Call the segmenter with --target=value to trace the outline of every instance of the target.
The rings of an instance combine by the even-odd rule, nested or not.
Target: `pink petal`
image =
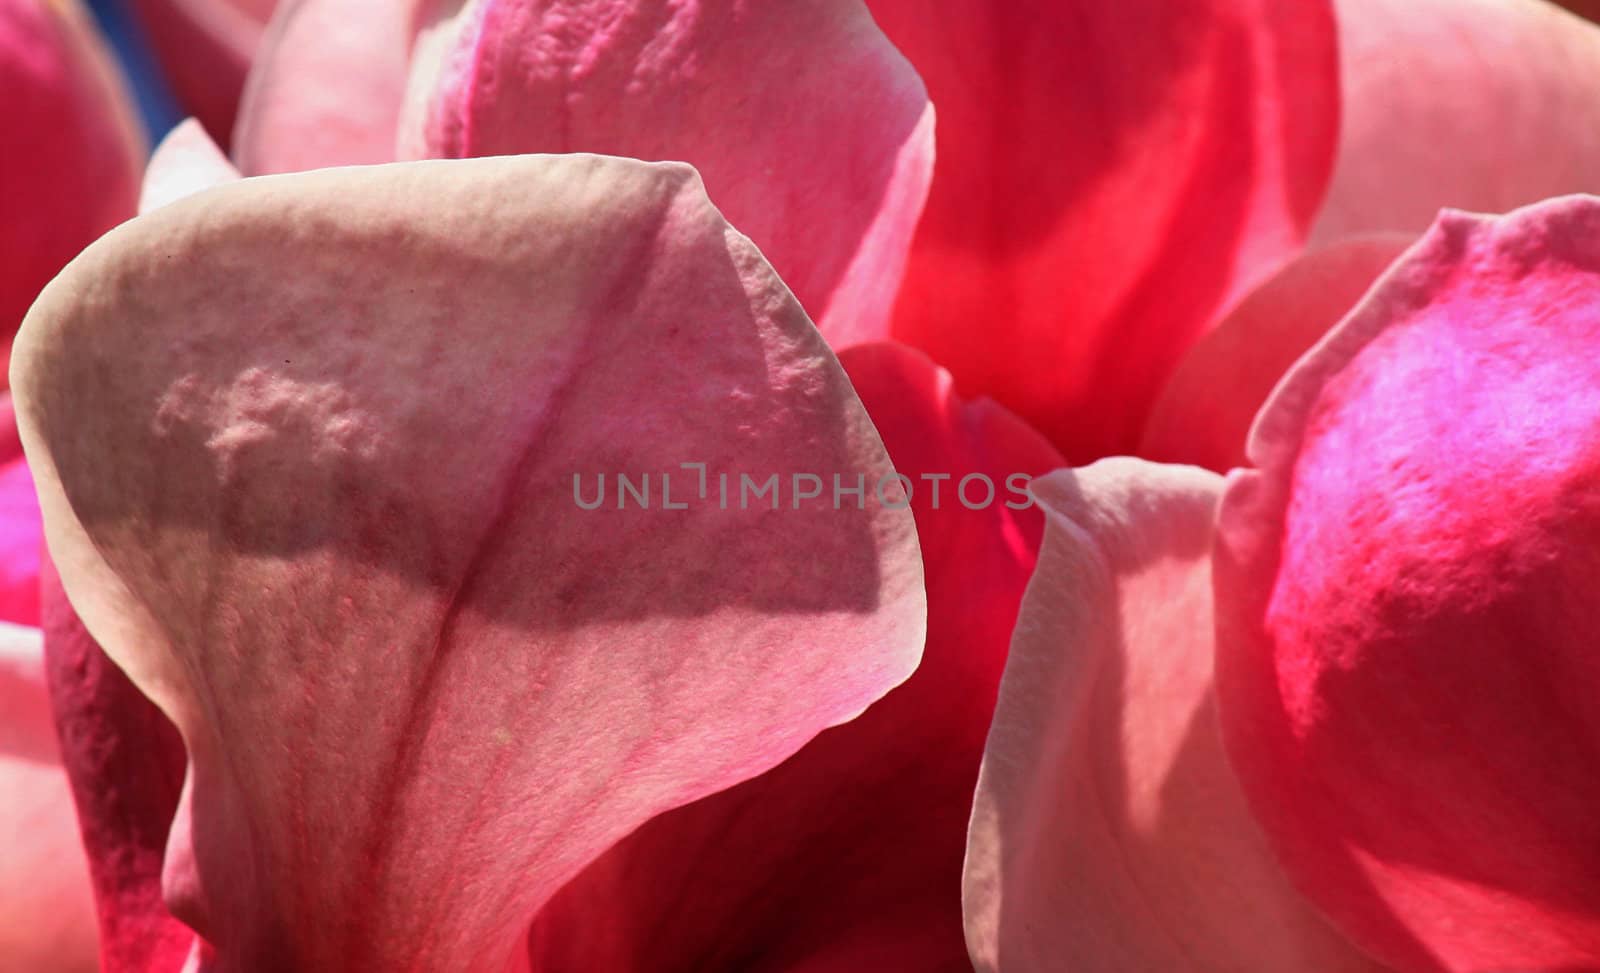
[[[45,664],[55,720],[98,908],[101,973],[177,973],[187,957],[194,934],[171,916],[162,901],[160,879],[167,836],[177,808],[186,762],[182,741],[173,725],[114,665],[86,631],[67,601],[53,566],[46,559],[42,588]]]
[[[397,131],[419,11],[426,5],[422,0],[284,0],[275,14],[251,71],[241,105],[234,149],[241,170],[248,175],[289,172],[331,166],[386,162],[395,160]]]
[[[39,589],[40,559],[43,542],[39,506],[29,468],[22,456],[18,456],[0,465],[0,621],[32,626],[39,624]]]
[[[1312,238],[1328,242],[1346,234],[1380,231],[1422,232],[1442,207],[1499,213],[1562,193],[1600,191],[1600,99],[1594,98],[1595,78],[1600,75],[1600,29],[1546,3],[1527,0],[1336,0],[1340,36],[1344,120],[1335,175]]]
[[[156,148],[146,169],[139,204],[141,212],[146,212],[213,187],[237,180],[241,175],[212,140],[198,120],[191,118],[175,127]]]
[[[97,969],[94,914],[67,781],[63,773],[42,672],[38,630],[0,622],[0,963],[4,969],[34,973],[91,973]]]
[[[90,633],[181,729],[192,761],[166,861],[167,903],[216,948],[208,969],[501,970],[541,904],[592,859],[650,817],[770,769],[824,728],[849,720],[915,669],[925,631],[921,566],[910,513],[874,506],[860,512],[815,503],[662,509],[660,476],[689,461],[747,474],[887,475],[890,464],[847,380],[805,315],[753,246],[721,220],[689,167],[578,155],[349,168],[238,183],[150,213],[94,246],[35,305],[18,348],[19,411],[62,581]],[[653,508],[578,510],[573,482],[603,473],[656,474]],[[695,478],[686,474],[671,487],[682,504]]]
[[[1186,355],[1154,404],[1139,451],[1140,456],[1163,462],[1190,463],[1221,472],[1245,464],[1244,447],[1252,420],[1284,373],[1356,304],[1372,283],[1415,238],[1403,233],[1350,238],[1297,257],[1252,291]]]
[[[534,152],[592,151],[652,160],[685,160],[699,169],[717,206],[760,247],[835,347],[886,336],[890,309],[932,173],[933,113],[917,74],[878,31],[861,0],[811,0],[801,3],[650,0],[482,0],[431,26],[416,68],[401,149],[409,157],[461,157]]]
[[[227,146],[235,125],[235,117],[251,61],[263,39],[263,32],[277,0],[129,0],[148,36],[168,79],[185,110],[199,119],[213,138]]]
[[[1337,126],[1336,58],[1328,0],[1206,0],[1202,2],[1061,0],[949,0],[932,16],[927,0],[870,0],[876,18],[925,78],[939,113],[937,173],[895,314],[894,333],[950,368],[961,386],[991,395],[1039,427],[1074,461],[1132,449],[1161,382],[1222,306],[1296,249],[1317,208],[1331,165]]]
[[[930,600],[929,637],[922,664],[910,679],[853,722],[826,731],[784,764],[753,780],[652,820],[588,868],[541,912],[531,937],[534,970],[659,973],[726,970],[839,971],[969,969],[960,918],[960,880],[972,791],[1021,591],[1031,571],[1042,527],[1039,511],[1007,509],[1007,475],[1043,473],[1061,460],[1039,435],[990,402],[962,403],[945,373],[914,350],[880,343],[849,348],[840,358],[901,473],[910,478]],[[995,502],[985,506],[981,479],[969,482],[970,511],[958,499],[959,480],[973,473],[988,475],[997,486]],[[935,510],[928,475],[949,474]]]
[[[1033,487],[1047,514],[1046,538],[1036,572],[1024,598],[976,795],[965,881],[967,935],[978,970],[1158,971],[1371,972],[1380,968],[1342,941],[1288,885],[1249,814],[1223,753],[1211,691],[1212,636],[1209,556],[1214,506],[1223,481],[1203,470],[1118,459],[1048,476]]]
[[[1253,804],[1294,881],[1358,941],[1402,970],[1580,970],[1600,966],[1600,869],[1600,657],[1592,648],[1600,502],[1600,199],[1570,196],[1495,219],[1448,212],[1345,321],[1280,386],[1255,426],[1249,452],[1259,469],[1232,479],[1222,508],[1218,558],[1219,697],[1227,746]]]
[[[74,0],[0,0],[0,92],[4,93],[6,136],[0,150],[0,328],[0,375],[5,374],[11,338],[37,293],[84,245],[134,213],[143,148],[124,85],[86,11]]]

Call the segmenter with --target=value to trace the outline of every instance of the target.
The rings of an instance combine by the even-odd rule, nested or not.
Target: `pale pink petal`
[[[139,203],[141,212],[146,212],[202,191],[240,178],[240,174],[212,140],[198,120],[191,118],[174,128],[156,148],[146,169]]]
[[[98,968],[96,930],[87,872],[66,776],[63,772],[43,676],[39,631],[0,622],[0,969],[22,973],[93,973]]]
[[[331,166],[389,162],[396,158],[396,135],[419,13],[426,0],[284,0],[278,6],[251,70],[240,108],[233,150],[241,171],[247,175],[289,172]]]
[[[1422,232],[1443,207],[1498,213],[1564,193],[1600,191],[1600,100],[1594,96],[1600,72],[1600,29],[1542,0],[1334,0],[1339,26],[1343,120],[1336,174],[1313,232],[1313,243],[1329,242],[1348,234],[1381,231]]]
[[[1252,804],[1294,881],[1353,938],[1400,969],[1422,971],[1586,970],[1600,967],[1600,659],[1594,649],[1595,591],[1600,578],[1600,199],[1569,196],[1494,219],[1449,212],[1279,387],[1253,429],[1249,453],[1259,470],[1236,473],[1223,502],[1218,550],[1218,687],[1224,737]]]
[[[1075,462],[1134,450],[1153,397],[1182,354],[1237,296],[1299,248],[1327,186],[1338,129],[1337,60],[1329,0],[870,0],[873,15],[926,81],[939,115],[937,171],[895,312],[893,336],[925,350],[973,394],[987,394],[1031,422]]]
[[[501,970],[538,907],[591,859],[650,817],[771,768],[824,728],[850,719],[914,669],[925,634],[921,564],[909,510],[835,510],[827,502],[729,504],[662,509],[665,472],[676,504],[692,498],[685,461],[756,477],[887,475],[890,462],[844,375],[799,306],[750,242],[722,221],[690,168],[576,154],[349,168],[238,183],[152,212],[103,239],[47,290],[25,324],[18,352],[19,414],[61,580],[90,633],[182,730],[192,764],[165,863],[168,904],[215,947],[214,969]],[[616,509],[615,474],[652,475],[652,507]],[[579,510],[600,472],[614,479],[605,508]]]
[[[877,29],[861,0],[774,2],[642,0],[472,0],[428,27],[413,77],[401,151],[408,157],[462,157],[534,152],[600,152],[651,160],[684,160],[700,170],[715,204],[760,247],[834,346],[887,336],[889,312],[932,173],[933,113],[916,72]]]
[[[1251,421],[1290,366],[1353,308],[1374,281],[1415,238],[1401,233],[1349,238],[1299,256],[1252,291],[1187,354],[1155,403],[1138,454],[1153,461],[1194,464],[1220,472],[1245,464],[1244,448]]]
[[[965,899],[968,942],[980,971],[1106,973],[1133,971],[1275,973],[1373,973],[1380,968],[1348,945],[1294,892],[1272,858],[1224,757],[1212,700],[1211,519],[1223,480],[1204,470],[1118,459],[1045,477],[1033,486],[1047,514],[1046,540],[1019,619],[979,780],[967,857]]]

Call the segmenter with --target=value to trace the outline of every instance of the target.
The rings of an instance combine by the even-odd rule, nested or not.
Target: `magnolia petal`
[[[157,147],[146,169],[139,205],[141,212],[146,212],[202,191],[241,178],[238,171],[214,142],[197,119],[190,118],[174,128]]]
[[[186,111],[199,119],[212,137],[225,145],[230,141],[246,76],[277,0],[129,0],[147,33],[165,75]]]
[[[951,369],[961,387],[991,395],[1042,430],[1074,461],[1132,450],[1161,381],[1221,308],[1297,248],[1322,198],[1337,132],[1337,63],[1328,0],[1238,0],[1102,2],[950,0],[930,16],[927,0],[870,0],[878,22],[923,75],[939,112],[938,169],[899,300],[892,332]]]
[[[1380,969],[1342,940],[1290,887],[1254,824],[1221,749],[1211,691],[1211,517],[1223,480],[1206,471],[1119,458],[1045,477],[1033,486],[1047,516],[1045,545],[1022,605],[975,799],[965,880],[966,935],[978,970],[1014,973],[1066,969],[1087,973],[1144,970],[1253,973],[1375,971]]]
[[[911,678],[856,720],[824,732],[783,765],[734,788],[657,817],[590,866],[543,910],[530,938],[533,970],[605,973],[700,973],[712,971],[970,970],[960,922],[960,879],[973,786],[1021,593],[1033,566],[1043,522],[1037,509],[1008,509],[1007,476],[1039,474],[1060,465],[1060,457],[1038,434],[990,402],[962,403],[947,375],[919,353],[887,343],[848,348],[840,358],[901,474],[910,478],[928,585],[929,635],[922,664]],[[962,478],[984,475],[996,486],[991,504],[980,479],[968,483],[969,508],[959,501]],[[943,486],[936,507],[931,485]],[[878,485],[866,482],[867,503]]]
[[[113,664],[85,630],[66,598],[54,568],[46,559],[42,576],[42,605],[46,673],[64,765],[69,778],[98,911],[102,973],[178,973],[187,957],[194,934],[171,916],[162,900],[160,880],[166,838],[176,811],[185,768],[184,744],[172,724]]]
[[[1154,405],[1138,455],[1161,462],[1194,464],[1220,472],[1245,464],[1244,448],[1251,422],[1287,369],[1350,310],[1389,264],[1415,240],[1406,234],[1379,234],[1347,239],[1297,257],[1247,295],[1184,358]]]
[[[5,969],[35,973],[93,973],[97,970],[94,913],[67,780],[62,770],[41,664],[39,631],[0,622],[0,961]]]
[[[249,76],[241,106],[233,151],[241,169],[247,175],[289,172],[332,166],[388,162],[396,159],[396,135],[417,24],[415,19],[425,0],[283,0],[277,9]]]
[[[536,152],[593,151],[653,160],[685,160],[699,169],[718,208],[760,247],[835,347],[886,336],[890,309],[930,180],[933,160],[933,112],[915,71],[877,29],[861,0],[798,0],[776,3],[705,0],[690,5],[670,0],[469,0],[454,16],[429,25],[414,79],[401,150],[411,157],[461,157]]]
[[[85,10],[74,0],[0,0],[0,91],[5,93],[5,134],[0,143],[0,337],[0,374],[5,373],[11,337],[40,289],[82,248],[110,227],[134,214],[143,149],[125,86]]]
[[[51,549],[78,614],[107,653],[180,727],[192,761],[166,859],[167,903],[215,948],[206,968],[324,971],[502,969],[539,906],[596,855],[652,816],[770,769],[825,727],[849,720],[914,669],[925,634],[921,561],[909,512],[791,504],[663,509],[659,476],[688,461],[749,473],[883,476],[891,467],[871,424],[814,327],[754,247],[721,219],[688,166],[578,155],[345,168],[235,183],[150,213],[101,240],[44,292],[18,340],[19,420],[39,484]],[[578,510],[574,479],[603,473],[658,476],[652,508]]]
[[[1540,0],[1335,0],[1341,52],[1343,122],[1336,173],[1312,235],[1315,242],[1328,242],[1347,234],[1381,231],[1422,232],[1443,207],[1500,213],[1563,193],[1600,191],[1600,102],[1593,95],[1600,74],[1600,29]]]
[[[1593,650],[1594,595],[1600,564],[1600,199],[1569,196],[1494,219],[1449,212],[1280,386],[1254,426],[1249,452],[1259,470],[1237,473],[1223,502],[1218,550],[1218,690],[1225,741],[1257,815],[1296,884],[1357,941],[1402,970],[1580,970],[1600,966],[1600,727],[1600,658]]]

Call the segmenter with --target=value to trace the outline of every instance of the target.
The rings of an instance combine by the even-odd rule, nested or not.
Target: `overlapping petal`
[[[101,233],[134,214],[143,149],[125,87],[85,10],[74,0],[0,0],[0,92],[5,92],[5,124],[0,133],[0,299],[0,349],[8,359],[10,339],[39,290],[69,259]]]
[[[425,25],[401,138],[403,157],[465,157],[527,152],[594,151],[649,160],[685,160],[701,171],[713,201],[766,255],[834,346],[886,336],[890,309],[932,173],[933,113],[920,79],[874,24],[861,0],[796,0],[782,3],[652,0],[471,0]]]
[[[1444,207],[1500,213],[1561,194],[1600,191],[1600,103],[1593,95],[1600,78],[1600,29],[1542,0],[1334,0],[1339,26],[1343,120],[1336,173],[1312,237],[1324,244],[1349,234],[1389,231],[1422,232]]]
[[[101,240],[46,291],[23,329],[16,370],[20,416],[60,577],[90,633],[180,728],[192,761],[166,859],[167,902],[214,947],[202,967],[325,970],[502,968],[540,905],[595,856],[648,818],[771,768],[824,728],[850,719],[915,668],[925,628],[921,565],[910,513],[874,505],[858,512],[816,505],[676,508],[578,510],[577,476],[676,472],[683,461],[764,474],[887,474],[890,462],[847,381],[800,307],[753,246],[719,217],[688,167],[581,155],[402,164],[242,181],[156,210]]]
[[[177,973],[187,959],[195,935],[172,917],[162,900],[161,873],[168,832],[176,811],[186,768],[182,741],[172,724],[109,659],[83,627],[63,593],[57,573],[47,559],[41,580],[45,671],[57,733],[91,879],[99,922],[100,973]]]
[[[933,13],[923,0],[870,0],[878,22],[923,75],[939,113],[937,172],[897,307],[893,333],[949,367],[962,387],[992,396],[1033,422],[1076,462],[1134,449],[1150,402],[1178,358],[1229,301],[1295,251],[1316,212],[1329,174],[1337,131],[1338,97],[1332,14],[1325,0],[1207,0],[1199,3],[952,0]]]
[[[83,853],[78,837],[67,780],[61,765],[42,668],[38,630],[0,622],[0,849],[0,963],[5,969],[41,973],[93,973],[97,969],[94,918]]]
[[[973,786],[1022,589],[1031,573],[1043,524],[1038,510],[1008,508],[1007,476],[1039,474],[1060,465],[1060,456],[1035,432],[990,402],[963,403],[946,374],[915,351],[889,343],[846,349],[840,359],[884,440],[897,471],[910,479],[928,586],[929,636],[922,664],[911,678],[854,721],[824,732],[788,761],[754,780],[654,819],[591,866],[550,903],[535,925],[531,944],[534,969],[684,973],[713,970],[782,971],[970,970],[960,919],[960,879]],[[996,490],[990,504],[981,480],[960,483],[975,473],[989,478]]]
[[[1378,276],[1414,241],[1408,234],[1378,234],[1348,238],[1298,256],[1253,290],[1190,350],[1165,386],[1149,417],[1138,456],[1167,463],[1189,463],[1221,472],[1246,464],[1245,443],[1253,418],[1291,366],[1352,309]]]
[[[199,119],[214,139],[225,145],[229,144],[245,80],[277,0],[130,0],[175,92],[186,111]]]
[[[191,118],[175,127],[156,148],[146,168],[139,201],[140,212],[146,212],[202,191],[241,178],[238,171],[214,142],[198,120]]]
[[[232,150],[245,175],[291,172],[331,166],[388,162],[397,159],[397,131],[421,12],[431,6],[421,0],[284,0],[278,5],[248,78]]]
[[[966,873],[966,922],[974,961],[981,971],[1239,971],[1243,973],[1374,971],[1380,969],[1338,936],[1290,886],[1251,816],[1224,756],[1212,694],[1211,520],[1223,480],[1203,470],[1120,459],[1051,475],[1033,486],[1048,515],[1044,548],[1023,603],[977,790]]]
[[[1495,219],[1448,213],[1277,391],[1251,434],[1250,456],[1260,470],[1236,474],[1224,498],[1218,554],[1218,694],[1225,739],[1255,811],[1296,884],[1371,952],[1405,971],[1574,970],[1600,966],[1600,868],[1600,656],[1593,650],[1594,593],[1600,560],[1600,199],[1569,196]]]

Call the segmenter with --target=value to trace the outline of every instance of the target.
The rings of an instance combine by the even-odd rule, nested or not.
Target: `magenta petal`
[[[1348,234],[1387,231],[1422,232],[1443,207],[1500,213],[1561,194],[1600,191],[1600,99],[1595,98],[1595,78],[1600,75],[1600,28],[1538,0],[1336,0],[1344,116],[1334,177],[1313,232],[1315,242],[1330,242]]]
[[[718,215],[689,167],[580,155],[356,167],[235,183],[149,213],[103,239],[49,287],[25,323],[17,364],[19,419],[40,486],[48,539],[74,607],[105,650],[180,727],[192,761],[166,863],[167,902],[215,948],[215,969],[378,970],[501,969],[541,903],[593,858],[648,818],[771,768],[824,728],[850,719],[914,670],[924,638],[923,575],[910,512],[875,506],[859,511],[816,504],[719,508],[714,500],[663,510],[663,472],[680,504],[691,497],[684,461],[749,475],[888,476],[889,460],[836,360],[761,254]],[[573,484],[604,474],[654,475],[654,506],[579,510]]]
[[[1380,968],[1340,938],[1292,888],[1271,855],[1224,756],[1213,705],[1210,555],[1213,511],[1223,480],[1202,470],[1120,459],[1050,475],[1033,486],[1047,513],[1046,541],[1022,607],[977,790],[966,870],[965,909],[973,960],[983,972],[1069,969],[1077,973],[1244,971],[1248,973],[1376,973]]]
[[[926,196],[933,162],[933,115],[920,79],[874,24],[861,0],[753,3],[711,0],[688,4],[669,0],[483,0],[430,27],[415,72],[401,150],[406,157],[461,157],[536,152],[599,152],[651,160],[683,160],[698,168],[717,207],[760,247],[834,346],[884,337],[911,238]]]
[[[788,761],[754,780],[655,818],[602,857],[552,900],[533,927],[533,969],[550,973],[708,973],[724,970],[842,973],[873,970],[970,971],[960,918],[961,872],[973,786],[1021,593],[1033,566],[1042,527],[1040,511],[1008,509],[1007,475],[1041,473],[1060,465],[1060,457],[1039,435],[990,402],[962,403],[946,374],[919,353],[889,343],[848,348],[840,358],[901,474],[910,478],[928,585],[929,635],[922,663],[912,677],[857,719],[824,732]],[[961,481],[975,473],[996,484],[996,502],[973,511],[960,502]],[[976,506],[984,495],[980,479],[972,479],[966,494]],[[937,505],[927,476],[947,475]]]
[[[0,354],[0,374],[4,374],[10,339],[39,290],[62,266],[101,233],[134,214],[143,147],[124,84],[87,11],[75,0],[0,0],[0,96],[4,101],[4,136],[0,143]]]
[[[44,681],[38,630],[0,622],[0,969],[22,973],[92,973],[97,969],[94,913],[67,780],[63,772]]]
[[[1600,659],[1594,648],[1595,594],[1600,562],[1600,199],[1569,196],[1494,219],[1447,212],[1420,243],[1400,259],[1365,300],[1280,386],[1256,423],[1249,452],[1259,470],[1235,474],[1222,507],[1218,560],[1218,689],[1225,739],[1255,811],[1295,883],[1359,943],[1407,971],[1586,970],[1600,967]]]
[[[1329,0],[870,0],[875,17],[924,78],[939,115],[936,174],[897,305],[893,333],[951,370],[961,387],[992,397],[1038,427],[1074,462],[1134,449],[1149,404],[1179,357],[1230,301],[1298,248],[1316,212],[1330,172],[1338,127],[1337,57]]]
[[[240,108],[233,149],[241,170],[247,175],[289,172],[331,166],[390,162],[396,158],[397,129],[416,29],[416,12],[426,5],[422,0],[286,0],[277,8],[251,70]]]
[[[39,580],[41,551],[43,545],[39,506],[29,468],[23,457],[19,455],[0,466],[0,621],[36,626],[39,621]]]
[[[196,119],[191,118],[176,126],[157,147],[146,168],[139,204],[140,212],[146,212],[202,191],[240,178],[240,174]]]

